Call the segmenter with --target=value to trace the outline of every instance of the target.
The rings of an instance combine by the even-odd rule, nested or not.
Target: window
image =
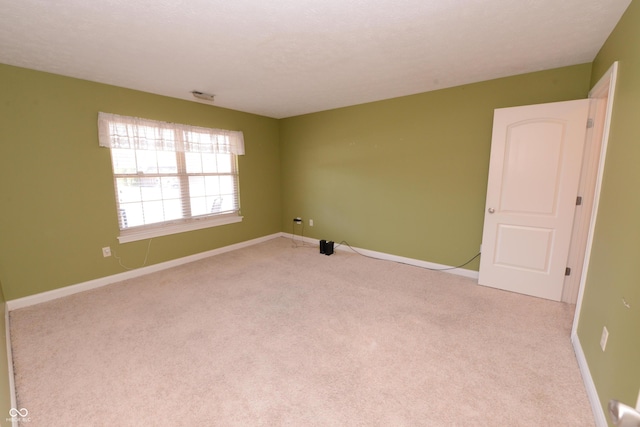
[[[98,121],[100,146],[110,147],[121,243],[241,221],[237,156],[245,153],[242,132],[213,129],[169,123],[103,113],[99,113]]]

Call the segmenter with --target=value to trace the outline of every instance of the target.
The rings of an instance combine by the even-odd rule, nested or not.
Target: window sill
[[[234,214],[225,215],[182,223],[166,224],[153,227],[145,227],[144,229],[122,230],[118,239],[119,243],[125,243],[153,238],[168,235],[175,234],[207,228],[241,222],[244,217]]]

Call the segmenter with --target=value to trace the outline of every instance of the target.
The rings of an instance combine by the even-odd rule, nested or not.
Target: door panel
[[[589,99],[501,109],[495,111],[480,269],[479,284],[554,300],[560,301],[570,241],[585,138],[589,104]]]
[[[527,122],[508,125],[505,150],[507,159],[504,164],[500,209],[506,211],[535,214],[554,214],[556,207],[558,179],[561,167],[562,143],[565,124],[553,121],[545,122]],[[528,197],[520,197],[523,193]],[[537,179],[530,179],[533,175]]]
[[[550,263],[550,255],[553,244],[554,230],[550,229],[500,224],[497,228],[496,245],[495,264],[498,266],[522,269],[540,272],[548,272]]]

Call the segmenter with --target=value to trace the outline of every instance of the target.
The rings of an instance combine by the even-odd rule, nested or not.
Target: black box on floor
[[[334,253],[334,243],[333,241],[329,241],[325,243],[324,248],[324,254],[326,255],[330,255]]]
[[[334,242],[332,241],[320,240],[319,245],[320,254],[330,255],[333,254],[334,250]]]

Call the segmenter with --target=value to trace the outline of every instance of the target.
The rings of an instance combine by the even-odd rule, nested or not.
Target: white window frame
[[[129,173],[125,174],[117,173],[113,164],[113,174],[119,230],[118,241],[123,243],[241,222],[243,218],[240,213],[239,174],[236,156],[244,154],[244,142],[242,132],[205,128],[124,116],[100,112],[98,118],[99,138],[100,146],[112,149],[129,149],[134,150],[152,147],[153,150],[171,151],[176,153],[177,173],[141,175]],[[219,174],[233,177],[235,190],[233,210],[222,213],[209,213],[197,216],[188,216],[182,218],[129,227],[125,225],[121,217],[120,201],[118,197],[117,178],[132,177],[159,178],[165,176],[178,178],[182,184],[181,198],[183,206],[189,205],[188,176],[199,175],[186,172],[184,152],[223,154],[232,154],[233,167],[231,173]],[[204,137],[196,143],[187,140],[186,134]],[[155,132],[150,133],[143,130],[153,129]],[[202,176],[211,176],[204,172]],[[186,212],[187,216],[190,209],[186,208]]]

